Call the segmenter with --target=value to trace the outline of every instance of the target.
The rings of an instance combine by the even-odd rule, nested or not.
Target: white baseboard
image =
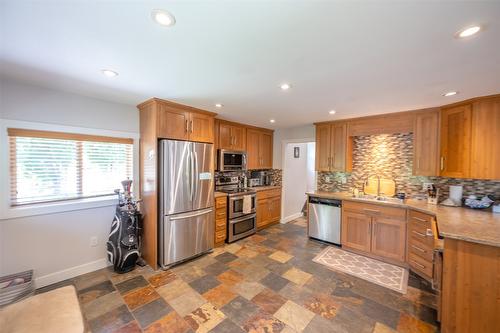
[[[71,278],[87,273],[107,267],[109,264],[106,258],[103,258],[98,260],[81,265],[73,267],[63,270],[42,276],[35,279],[35,287],[39,288],[62,281]]]
[[[293,220],[303,216],[303,214],[304,213],[300,212],[288,216],[281,219],[280,223],[285,224]]]

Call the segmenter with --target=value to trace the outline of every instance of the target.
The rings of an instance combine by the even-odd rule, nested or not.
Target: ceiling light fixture
[[[447,93],[443,94],[443,96],[448,97],[453,96],[459,93],[456,91],[448,91],[450,92],[445,92]]]
[[[157,23],[162,26],[167,27],[173,26],[176,22],[175,18],[172,14],[165,10],[159,9],[153,9],[151,13],[151,16],[153,20]]]
[[[460,38],[466,38],[474,35],[480,31],[481,29],[481,27],[476,25],[475,26],[471,26],[463,29],[458,32],[457,33],[456,35]]]
[[[216,106],[214,107],[221,108],[222,108],[223,105],[219,103],[218,103],[214,105]]]
[[[290,84],[286,83],[284,83],[280,85],[280,88],[285,91],[290,89],[291,88]]]
[[[270,119],[270,123],[275,123],[275,119]]]
[[[337,112],[335,110],[331,110],[330,109],[329,114],[333,115]]]
[[[107,69],[102,69],[101,72],[103,75],[109,78],[112,78],[118,76],[119,74],[115,71]]]

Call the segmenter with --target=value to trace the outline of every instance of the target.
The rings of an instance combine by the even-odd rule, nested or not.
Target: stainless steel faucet
[[[381,196],[380,195],[380,181],[381,177],[377,174],[371,174],[370,176],[369,174],[366,180],[365,179],[363,191],[366,186],[368,186],[369,180],[371,177],[375,176],[377,179],[377,197]]]

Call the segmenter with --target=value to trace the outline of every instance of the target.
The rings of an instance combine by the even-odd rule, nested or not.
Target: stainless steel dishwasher
[[[309,237],[339,245],[341,244],[341,201],[339,200],[315,197],[309,197]]]

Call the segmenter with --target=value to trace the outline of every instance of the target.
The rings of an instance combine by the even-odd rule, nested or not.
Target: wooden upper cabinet
[[[457,106],[441,109],[441,123],[440,138],[441,142],[440,175],[445,177],[466,178],[470,175],[471,134],[472,114],[472,104],[466,104]]]
[[[158,138],[166,138],[180,140],[188,140],[189,134],[189,120],[190,116],[189,113],[183,110],[179,110],[171,107],[167,105],[160,104],[158,107]]]
[[[192,141],[214,143],[214,117],[206,114],[196,113],[190,113],[190,123],[189,140]]]
[[[439,142],[438,138],[439,134],[439,110],[436,110],[417,114],[415,118],[414,141],[413,175],[424,176],[435,176],[439,175]]]
[[[316,126],[316,171],[346,171],[347,135],[347,123],[335,122],[337,123],[320,124]]]
[[[371,248],[371,217],[367,215],[359,213],[347,211],[343,211],[342,219],[341,238],[343,247],[351,248],[355,250],[366,252],[370,252]]]
[[[261,130],[252,128],[248,128],[246,132],[247,134],[246,143],[247,141],[247,165],[248,169],[268,169],[272,168],[273,150],[273,133],[270,131]]]
[[[219,133],[218,135],[219,139],[219,143],[218,145],[220,149],[224,149],[240,151],[244,151],[246,148],[246,131],[245,127],[231,123],[220,121],[219,124]]]
[[[157,137],[166,139],[183,140],[212,143],[214,142],[214,120],[215,114],[205,111],[186,106],[181,105],[167,101],[154,99],[153,101],[157,108]]]
[[[316,171],[330,171],[330,166],[331,144],[331,124],[322,124],[316,126]]]
[[[482,179],[487,179],[500,180],[500,145],[498,144],[500,136],[500,97],[495,98],[489,98],[480,100],[473,103],[472,120],[471,158],[471,178]]]
[[[345,171],[346,165],[346,150],[347,128],[347,123],[336,123],[332,125],[331,134],[332,139],[331,148],[331,171]]]
[[[402,262],[404,262],[406,257],[406,222],[403,220],[399,220],[381,217],[373,217],[372,224],[371,252],[376,255]]]

